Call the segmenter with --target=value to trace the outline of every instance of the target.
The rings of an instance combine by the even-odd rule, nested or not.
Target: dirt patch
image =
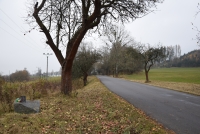
[[[200,84],[185,83],[171,82],[154,81],[153,81],[149,83],[146,83],[142,80],[130,80],[132,81],[141,83],[151,85],[165,88],[174,90],[188,93],[196,95],[199,95],[200,97]]]

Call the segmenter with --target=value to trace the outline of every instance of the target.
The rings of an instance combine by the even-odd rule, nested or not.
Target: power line
[[[37,48],[35,48],[29,44],[24,42],[12,34],[7,31],[1,27],[0,28],[1,29],[3,30],[12,36],[16,39],[25,44],[27,44],[31,47],[37,51],[39,50],[39,51],[43,51],[39,49],[37,50],[35,49]]]
[[[22,28],[15,21],[13,21],[13,19],[7,15],[6,13],[1,9],[0,10],[6,17],[10,19],[19,29],[23,31],[27,31],[23,27]],[[28,38],[30,39],[37,44],[39,44],[34,40],[32,38],[30,38],[30,36],[27,34]],[[2,20],[3,22],[16,32],[14,29],[10,27],[9,25]],[[34,46],[37,46],[37,45],[33,44]],[[24,36],[25,34],[23,34]],[[25,33],[25,32],[24,33]],[[21,34],[20,34],[21,35]]]
[[[0,21],[1,21],[5,24],[9,27],[19,35],[21,36],[21,34],[20,34],[14,29],[6,23],[5,22],[5,20],[4,22],[1,18]],[[29,41],[25,38],[24,37],[25,40],[31,44],[33,43]],[[5,31],[10,34],[10,33],[5,30],[3,31]],[[37,48],[39,47],[36,47],[34,44],[33,46]],[[3,28],[2,27],[2,29],[3,29]],[[39,49],[40,49],[41,48],[39,48]]]
[[[1,12],[5,14],[3,15],[6,15],[15,25],[21,29],[19,25],[16,23],[15,24],[15,20],[14,22],[2,9],[0,9]]]

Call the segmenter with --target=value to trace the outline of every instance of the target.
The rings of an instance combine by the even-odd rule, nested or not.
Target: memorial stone
[[[26,100],[26,96],[21,96],[21,97],[16,99],[14,103],[14,111],[18,113],[30,114],[31,113],[38,113],[40,109],[40,102],[39,100],[35,100],[31,101],[30,100]]]

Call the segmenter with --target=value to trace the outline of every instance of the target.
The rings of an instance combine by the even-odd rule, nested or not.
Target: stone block
[[[38,113],[40,110],[40,101],[39,100],[29,101],[31,100],[27,100],[24,102],[16,102],[15,100],[14,105],[14,111],[18,113],[30,114],[31,113]]]

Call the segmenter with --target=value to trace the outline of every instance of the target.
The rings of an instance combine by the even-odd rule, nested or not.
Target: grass
[[[162,81],[175,82],[192,83],[196,84],[200,84],[200,68],[160,68],[158,69],[151,69],[149,73],[149,79],[152,81],[156,80],[157,81]],[[145,82],[145,77],[144,72],[140,72],[140,73],[132,75],[127,75],[126,78],[131,79],[144,80]]]
[[[108,90],[100,82],[96,77],[90,77],[88,85],[82,89],[76,90],[79,95],[72,97],[68,97],[61,94],[57,92],[52,93],[45,97],[40,98],[41,104],[41,112],[37,114],[30,114],[28,115],[11,112],[0,115],[0,134],[25,133],[25,134],[32,133],[46,133],[50,134],[57,133],[68,133],[73,134],[92,133],[96,134],[97,133],[113,134],[117,133],[132,134],[142,133],[140,134],[161,134],[174,133],[170,131],[165,129],[154,121],[148,117],[142,112],[131,105],[130,104]]]
[[[148,83],[148,84],[162,87],[180,91],[189,93],[197,95],[200,95],[200,68],[158,68],[154,69],[151,69],[149,73],[149,78],[151,82],[152,83]],[[144,83],[145,79],[145,75],[144,72],[139,72],[141,73],[130,75],[124,75],[123,77],[126,79],[132,80],[138,82]]]

